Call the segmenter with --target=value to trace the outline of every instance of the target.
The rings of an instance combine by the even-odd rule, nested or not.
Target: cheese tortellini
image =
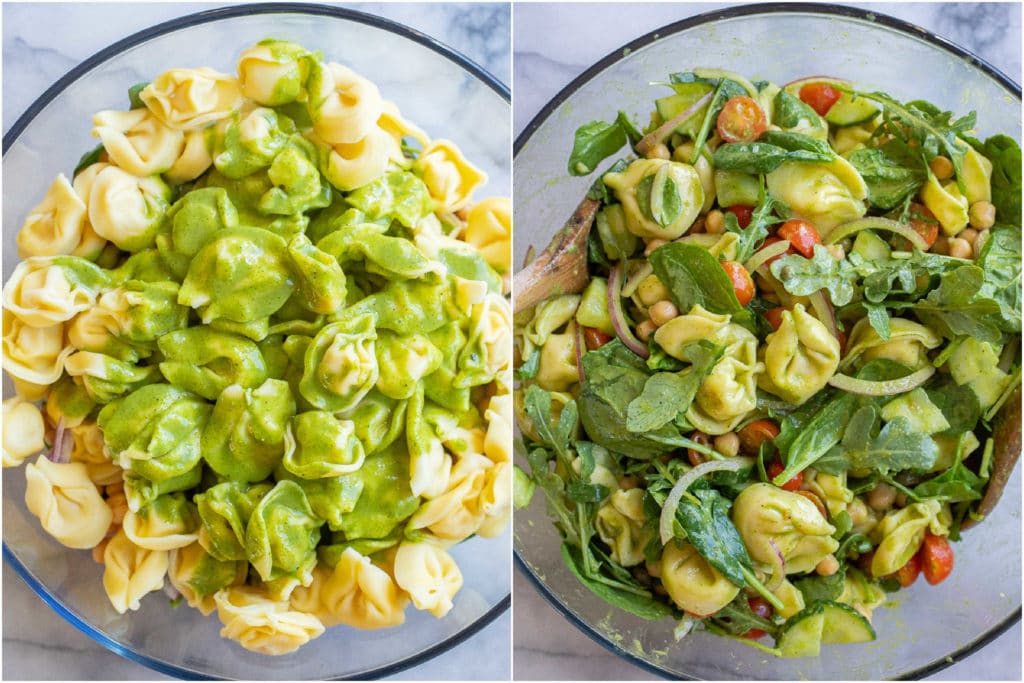
[[[110,102],[91,119],[98,147],[87,154],[73,176],[58,174],[24,222],[16,240],[20,257],[3,289],[3,364],[18,394],[4,401],[3,466],[25,465],[27,507],[50,537],[70,548],[89,549],[104,566],[102,588],[118,614],[139,610],[143,598],[168,582],[190,607],[222,620],[221,635],[256,653],[277,655],[295,651],[337,623],[370,630],[401,625],[410,604],[441,619],[455,609],[465,579],[449,548],[472,536],[495,537],[506,527],[512,501],[512,314],[508,296],[511,249],[511,200],[495,196],[475,201],[488,177],[450,140],[433,138],[415,124],[366,77],[292,41],[267,39],[240,52],[234,76],[209,67],[168,69],[129,91],[129,109]]]
[[[812,223],[825,236],[836,226],[863,216],[867,210],[867,186],[860,174],[845,158],[839,157],[826,163],[785,162],[766,176],[767,187],[770,194],[790,207],[795,215]]]
[[[692,544],[685,542],[673,542],[664,548],[660,563],[660,571],[663,584],[674,603],[688,613],[701,616],[715,613],[734,599],[741,589],[729,581],[702,556]]]
[[[795,405],[800,405],[824,387],[835,372],[840,363],[840,346],[838,340],[821,321],[806,312],[802,304],[796,304],[793,309],[782,313],[782,322],[778,330],[768,336],[764,352],[765,374],[761,375],[759,385],[765,390]]]
[[[687,164],[661,159],[642,159],[631,163],[625,171],[607,173],[604,177],[605,184],[614,190],[625,211],[626,226],[631,233],[645,239],[675,239],[687,232],[697,217],[704,203],[704,191],[701,179],[694,167]],[[666,206],[665,199],[667,194],[676,198]]]

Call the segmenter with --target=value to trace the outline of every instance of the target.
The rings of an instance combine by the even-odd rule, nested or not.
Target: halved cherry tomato
[[[784,222],[777,230],[778,237],[790,241],[791,246],[806,258],[812,258],[814,253],[814,246],[822,243],[821,236],[815,227],[806,221],[798,219],[792,219]]]
[[[588,351],[596,350],[612,340],[614,337],[605,333],[597,328],[588,327],[584,327],[584,339]]]
[[[940,583],[948,577],[952,571],[954,563],[954,554],[951,546],[946,538],[926,532],[925,538],[921,548],[917,554],[920,560],[921,569],[928,583],[934,585]]]
[[[922,204],[912,203],[909,208],[909,218],[911,227],[922,237],[927,244],[929,249],[932,247],[937,239],[939,230],[939,222],[931,211]]]
[[[687,457],[692,466],[696,466],[706,461],[707,457],[702,453],[687,447]],[[705,446],[711,446],[711,437],[700,431],[694,431],[689,435],[689,439]]]
[[[726,102],[717,118],[717,129],[722,139],[727,142],[750,142],[755,140],[767,129],[768,123],[764,112],[755,100],[746,96],[736,96]]]
[[[840,97],[841,93],[827,83],[810,83],[801,87],[799,91],[799,99],[806,103],[812,108],[821,116],[825,116],[831,108]]]
[[[749,224],[752,218],[754,207],[738,204],[726,208],[725,211],[736,216],[739,226],[745,229]]]
[[[778,307],[766,310],[763,314],[764,317],[774,330],[778,330],[782,323],[782,313],[788,309],[784,307]]]
[[[752,597],[748,599],[748,604],[752,612],[756,615],[764,619],[771,619],[774,611],[770,603],[760,597]],[[767,634],[764,630],[754,628],[747,631],[740,637],[752,639],[758,639]]]
[[[795,249],[791,246],[782,254],[777,255],[770,258],[764,264],[770,266],[775,261],[785,256],[797,253]],[[778,242],[783,241],[782,238],[771,236],[764,239],[761,249],[765,247]]]
[[[737,432],[740,443],[741,450],[748,455],[756,456],[759,452],[761,445],[766,441],[772,441],[779,435],[780,431],[778,427],[770,420],[756,420],[746,425]]]
[[[730,261],[721,262],[721,264],[732,283],[737,299],[741,306],[746,306],[753,299],[756,289],[753,281],[750,275],[742,265],[736,262]]]
[[[915,582],[922,570],[922,565],[919,554],[915,554],[899,569],[889,576],[898,580],[901,588],[907,588]]]
[[[792,492],[798,490],[802,484],[803,476],[802,472],[798,472],[796,475],[779,487],[785,490]],[[775,477],[782,473],[785,467],[781,460],[776,459],[769,464],[766,470],[769,480],[774,480]]]

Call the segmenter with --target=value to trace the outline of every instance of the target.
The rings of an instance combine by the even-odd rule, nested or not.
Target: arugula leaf
[[[782,257],[771,264],[770,269],[772,273],[782,284],[788,293],[800,296],[808,296],[826,288],[834,305],[841,306],[850,302],[854,296],[857,273],[848,260],[834,258],[824,246],[815,244],[813,257],[809,260],[798,253]]]
[[[976,264],[985,272],[985,281],[981,290],[981,294],[996,301],[1000,307],[1002,320],[1001,329],[1008,332],[1021,332],[1021,279],[1022,265],[1021,242],[1021,228],[1008,225],[998,225],[989,230],[989,238],[984,245]]]
[[[671,242],[654,250],[648,257],[655,273],[669,290],[674,303],[680,312],[687,313],[698,303],[710,312],[722,314],[740,314],[746,311],[739,303],[732,284],[717,258],[705,249],[696,245],[677,242]]]
[[[598,121],[593,121],[578,128],[575,132],[573,148],[568,161],[568,171],[570,175],[577,176],[587,175],[593,172],[601,161],[614,154],[627,143],[627,134],[617,121],[610,123]]]
[[[100,157],[105,150],[104,144],[100,143],[90,151],[83,154],[74,169],[72,177],[73,178],[82,170],[93,164],[98,162]]]
[[[130,87],[128,91],[129,103],[129,109],[134,109],[143,108],[147,105],[141,99],[140,94],[149,84],[149,82],[141,82]]]
[[[890,307],[911,308],[922,322],[949,339],[959,336],[970,336],[982,341],[997,343],[1001,341],[1002,308],[996,300],[983,297],[982,288],[985,283],[985,272],[975,265],[964,265],[945,275],[938,286],[925,299],[909,304],[893,303]]]
[[[691,491],[696,497],[684,496],[677,510],[677,518],[686,533],[686,538],[708,562],[733,584],[742,588],[746,585],[746,573],[742,570],[752,571],[753,565],[741,536],[729,516],[730,501],[712,488],[699,488]]]
[[[769,226],[783,221],[772,213],[780,203],[767,193],[763,179],[761,179],[757,206],[752,213],[751,218],[746,228],[741,228],[735,214],[728,212],[724,213],[725,229],[730,232],[736,233],[739,237],[736,247],[736,261],[740,263],[746,263],[769,234]]]
[[[621,109],[619,110],[615,121],[624,132],[631,147],[636,145],[643,136],[643,134]]]
[[[1005,135],[997,135],[987,139],[984,143],[973,140],[968,140],[976,149],[993,163],[991,179],[992,202],[995,206],[997,222],[1021,228],[1022,205],[1021,201],[1022,189],[1022,160],[1021,149],[1015,140]]]
[[[515,378],[518,380],[527,380],[535,378],[539,369],[540,357],[540,347],[534,349],[528,358],[519,366],[515,372]]]
[[[881,148],[862,148],[850,153],[848,160],[860,174],[867,185],[869,201],[874,206],[884,209],[891,209],[897,207],[916,192],[925,182],[927,175],[921,168],[904,166]]]
[[[621,586],[608,584],[599,580],[583,571],[580,550],[565,541],[561,547],[563,561],[580,582],[600,598],[611,605],[647,620],[656,620],[673,615],[676,611],[665,603],[654,599],[650,593],[639,588],[632,591],[626,590]]]
[[[881,305],[870,304],[865,302],[864,306],[869,323],[874,329],[882,340],[887,341],[889,340],[891,333],[890,319],[885,307]]]
[[[836,158],[835,153],[826,142],[800,133],[783,131],[766,131],[756,142],[742,142],[721,144],[715,151],[713,157],[713,165],[718,169],[739,171],[751,174],[767,174],[779,167],[783,162],[796,161],[812,163],[826,163]]]
[[[648,378],[641,393],[628,404],[626,426],[629,431],[643,433],[659,429],[680,416],[684,416],[704,380],[724,353],[725,349],[703,340],[686,346],[687,357],[692,359],[692,367],[685,373],[659,372]]]
[[[858,409],[851,417],[846,428],[842,441],[815,463],[815,468],[826,473],[837,474],[845,470],[870,468],[883,474],[910,469],[927,469],[934,464],[938,454],[937,444],[928,435],[913,431],[908,420],[901,416],[887,422],[880,432],[876,430],[880,420],[877,408],[870,404]]]
[[[946,502],[967,502],[982,499],[986,481],[962,464],[966,433],[962,433],[957,446],[956,458],[953,465],[939,475],[914,487],[912,491],[916,499],[936,499]]]
[[[581,539],[573,512],[567,504],[564,480],[549,468],[549,454],[544,448],[535,448],[527,450],[526,457],[531,469],[530,476],[535,485],[540,487],[545,495],[547,513],[556,523],[564,536],[567,540],[577,545],[581,544]]]
[[[537,385],[530,385],[525,392],[524,401],[525,408],[543,444],[551,448],[560,456],[564,458],[569,458],[570,441],[575,432],[578,421],[578,412],[576,402],[571,400],[565,404],[557,421],[552,418],[551,411],[552,400],[551,394]]]

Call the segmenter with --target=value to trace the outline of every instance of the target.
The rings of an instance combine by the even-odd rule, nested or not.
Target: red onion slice
[[[67,432],[64,423],[63,415],[58,422],[55,432],[54,442],[47,456],[53,462],[59,464],[66,464],[70,462],[70,457],[73,444],[73,439],[66,436]]]
[[[726,460],[710,460],[695,466],[679,478],[670,491],[662,508],[659,523],[659,531],[662,545],[667,545],[674,537],[672,524],[680,501],[682,496],[691,484],[704,475],[716,471],[738,471],[745,466],[749,466],[749,461],[745,459],[730,458]]]
[[[584,383],[585,377],[583,363],[583,346],[585,342],[582,327],[578,322],[574,322],[574,327],[575,357],[580,385]]]
[[[921,251],[928,251],[930,245],[913,228],[893,220],[881,217],[866,217],[842,224],[833,229],[824,240],[825,245],[836,244],[845,238],[865,229],[884,230],[898,234],[905,238]]]
[[[780,587],[785,578],[785,557],[773,538],[769,538],[768,541],[778,559],[778,563],[772,563],[773,574],[770,583],[765,586],[773,593]]]
[[[757,270],[775,256],[779,256],[785,254],[791,246],[789,240],[782,240],[763,247],[752,255],[744,265],[744,268],[749,272],[753,272]]]
[[[688,119],[702,107],[712,98],[714,91],[708,93],[682,112],[643,137],[635,146],[636,152],[640,155],[646,155],[648,151],[668,138],[676,128]]]
[[[839,338],[837,325],[835,319],[834,310],[826,295],[824,290],[820,290],[809,297],[811,305],[815,312],[818,319],[828,327],[831,334],[837,339]]]
[[[919,370],[899,379],[880,381],[865,380],[838,373],[828,380],[828,384],[841,390],[851,393],[869,396],[886,396],[906,393],[922,385],[937,371],[933,365],[929,364]]]
[[[623,309],[621,299],[621,292],[624,276],[624,268],[621,262],[613,267],[610,273],[608,283],[608,306],[609,314],[617,335],[624,345],[646,361],[650,354],[648,347],[636,337],[630,328]]]

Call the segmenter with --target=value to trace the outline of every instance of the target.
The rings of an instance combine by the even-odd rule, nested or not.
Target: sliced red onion
[[[643,137],[635,146],[636,152],[640,155],[646,155],[648,151],[668,138],[676,128],[688,119],[702,107],[712,98],[714,91],[708,93],[682,112]]]
[[[171,601],[176,600],[181,597],[181,593],[176,589],[170,581],[165,581],[163,588],[163,592],[168,596]]]
[[[898,234],[905,238],[921,251],[928,251],[929,246],[922,236],[909,226],[890,219],[879,217],[866,217],[842,224],[836,227],[826,236],[823,242],[827,245],[835,244],[852,235],[864,229],[884,230]]]
[[[666,545],[673,539],[673,523],[679,503],[683,495],[690,485],[704,475],[716,471],[738,471],[745,466],[749,466],[749,461],[745,459],[730,458],[726,460],[710,460],[696,465],[678,479],[670,491],[662,508],[659,524],[659,529],[662,545]]]
[[[66,464],[70,462],[70,457],[74,439],[66,438],[66,430],[63,415],[58,422],[55,432],[54,442],[47,456],[53,462],[59,464]]]
[[[820,290],[809,297],[810,302],[819,320],[827,326],[833,337],[839,338],[837,325],[834,314],[834,310],[825,293],[825,290]]]
[[[575,357],[579,381],[581,385],[585,382],[585,377],[583,363],[583,346],[585,342],[582,327],[578,322],[574,323],[575,332],[574,336],[575,346]]]
[[[773,592],[779,588],[785,579],[785,568],[786,564],[784,555],[773,538],[769,537],[768,541],[778,559],[778,564],[772,563],[773,574],[771,578],[770,584],[766,585],[769,591]]]
[[[620,262],[613,267],[610,273],[608,283],[608,308],[612,323],[618,337],[625,346],[644,359],[649,358],[650,353],[648,347],[636,337],[630,328],[622,306],[621,293],[624,274],[623,269],[623,264]]]
[[[873,396],[886,396],[906,393],[924,384],[937,371],[933,365],[929,364],[921,369],[904,377],[892,380],[878,381],[865,380],[838,373],[828,380],[828,384],[846,392],[862,395]]]
[[[747,262],[743,264],[745,269],[749,272],[754,272],[764,264],[774,257],[784,254],[790,248],[790,242],[787,240],[782,240],[763,247],[758,251],[753,254]]]

